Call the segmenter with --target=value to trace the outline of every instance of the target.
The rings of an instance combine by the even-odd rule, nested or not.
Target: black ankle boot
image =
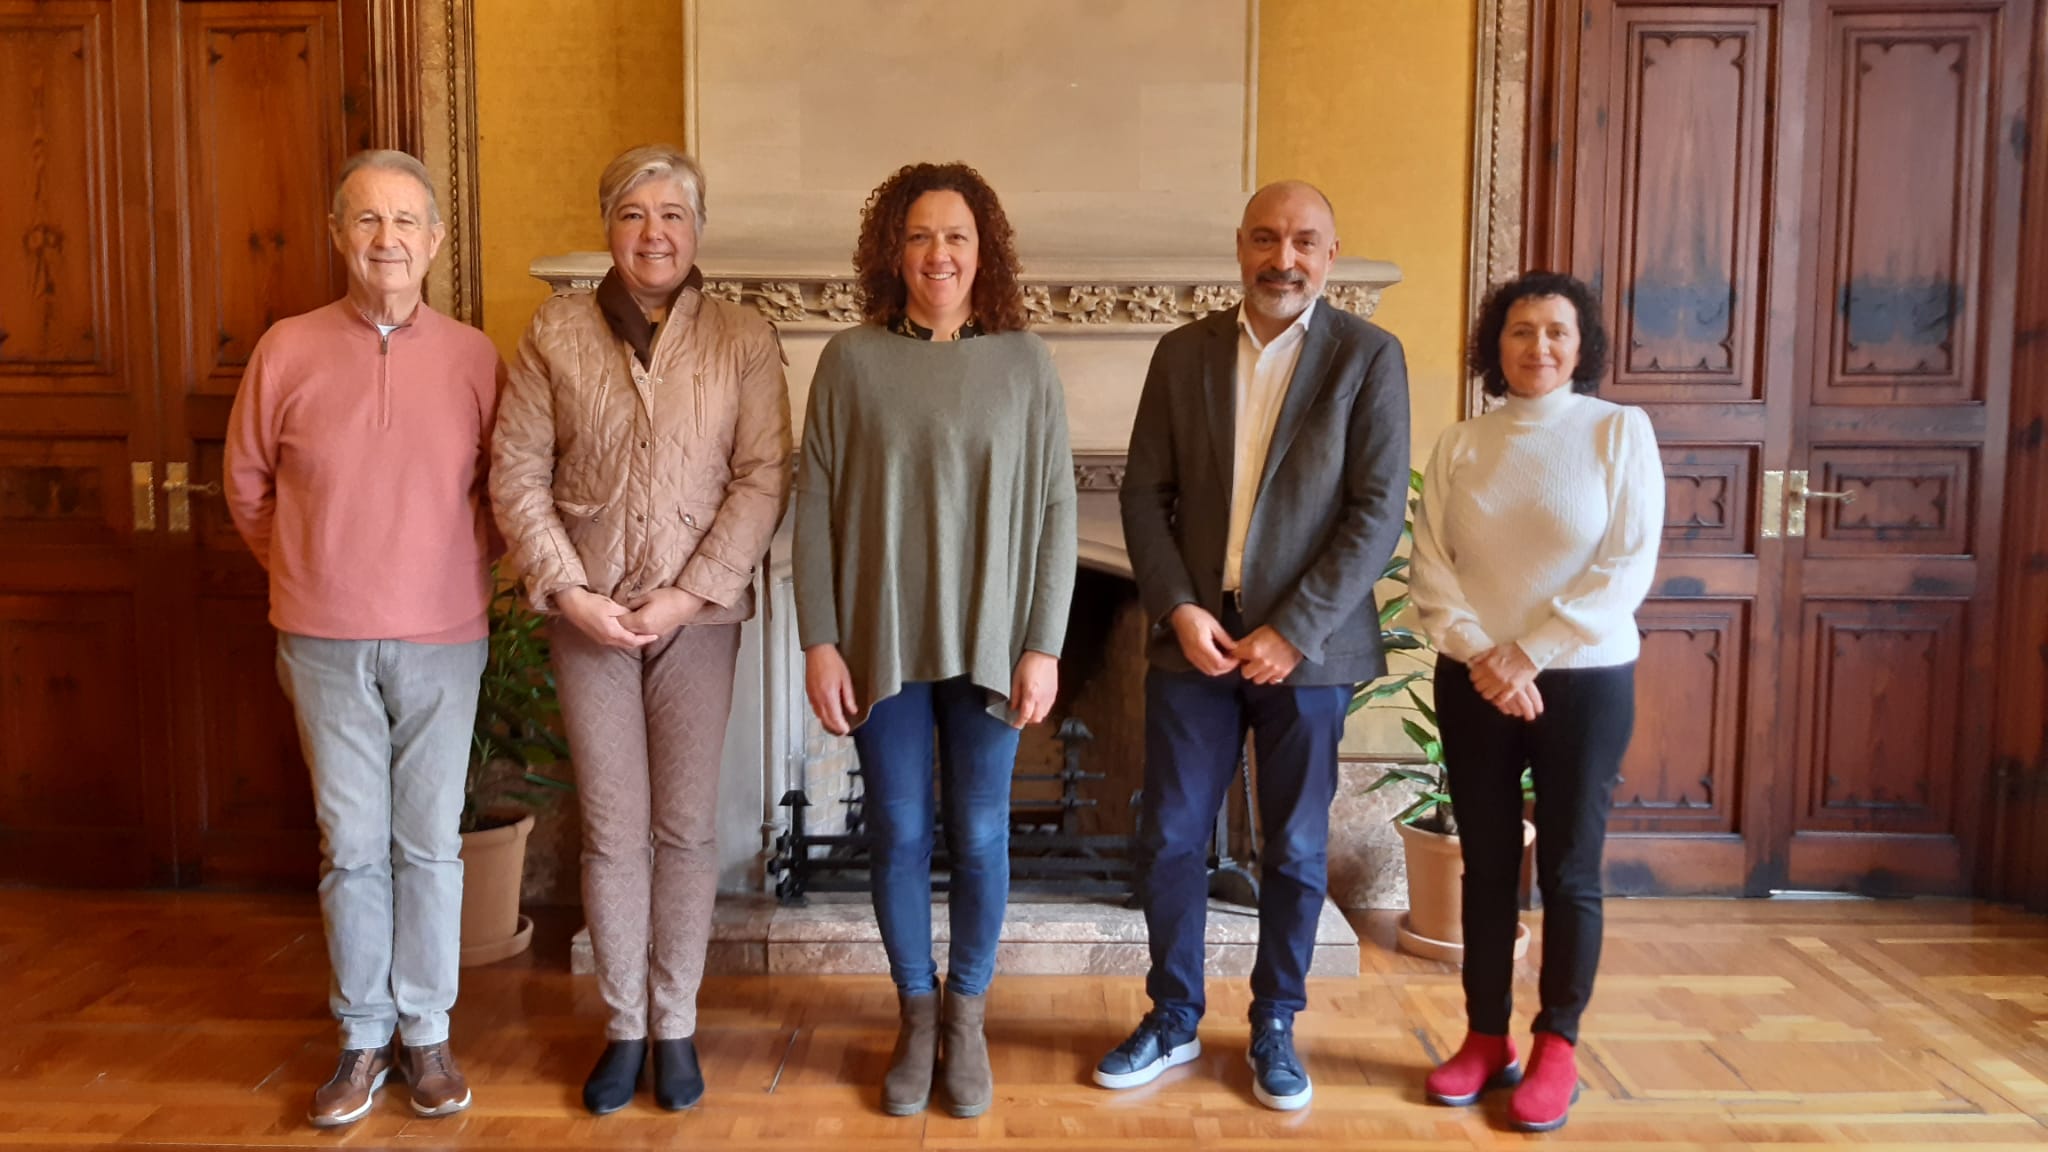
[[[654,1093],[657,1104],[663,1109],[677,1111],[690,1108],[702,1098],[705,1086],[692,1038],[655,1041],[653,1047]]]
[[[583,1092],[584,1105],[593,1115],[605,1115],[620,1110],[630,1102],[637,1088],[647,1058],[648,1042],[644,1039],[610,1041],[586,1081]]]

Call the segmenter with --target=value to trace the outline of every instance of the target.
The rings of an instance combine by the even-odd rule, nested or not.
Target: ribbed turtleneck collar
[[[1522,423],[1541,424],[1550,422],[1579,402],[1581,397],[1567,383],[1542,396],[1531,398],[1510,393],[1505,397],[1504,409],[1514,421]]]

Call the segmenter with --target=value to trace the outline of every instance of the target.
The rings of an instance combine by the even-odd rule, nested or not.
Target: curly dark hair
[[[860,233],[853,260],[865,320],[886,326],[903,316],[907,302],[907,288],[899,272],[908,210],[927,191],[950,190],[961,194],[972,211],[979,239],[977,269],[971,291],[973,317],[984,332],[1022,331],[1027,325],[1012,229],[994,191],[974,168],[959,162],[943,164],[922,163],[904,166],[875,189],[864,205]]]
[[[1567,300],[1575,309],[1580,335],[1578,361],[1572,376],[1572,391],[1580,393],[1595,393],[1606,368],[1609,338],[1601,316],[1598,298],[1588,285],[1569,275],[1546,271],[1531,271],[1491,288],[1481,304],[1468,351],[1470,370],[1483,378],[1483,390],[1495,398],[1507,394],[1508,384],[1502,369],[1500,343],[1511,307],[1524,299],[1558,297]]]

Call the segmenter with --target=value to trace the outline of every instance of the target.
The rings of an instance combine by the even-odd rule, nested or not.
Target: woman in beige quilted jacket
[[[551,630],[553,657],[583,813],[583,897],[609,1020],[608,1044],[584,1086],[585,1106],[600,1116],[630,1103],[652,1047],[655,1102],[671,1111],[692,1106],[704,1089],[692,1038],[716,881],[716,792],[742,622],[754,612],[754,573],[787,504],[792,425],[776,332],[753,310],[704,296],[693,261],[704,218],[703,175],[691,158],[668,146],[644,146],[619,155],[602,173],[598,193],[614,265],[594,293],[553,296],[538,308],[520,348],[496,422],[491,489],[495,514],[532,604],[561,618]]]

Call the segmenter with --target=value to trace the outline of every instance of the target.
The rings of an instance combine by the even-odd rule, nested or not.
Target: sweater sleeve
[[[1063,388],[1047,352],[1039,349],[1041,401],[1035,438],[1041,459],[1044,492],[1031,604],[1023,647],[1058,658],[1063,647],[1075,579],[1077,555],[1077,501]]]
[[[1551,615],[1515,642],[1540,670],[1572,647],[1595,644],[1625,628],[1635,628],[1634,613],[1646,597],[1653,582],[1664,519],[1664,476],[1653,427],[1645,412],[1629,407],[1606,423],[1603,453],[1610,463],[1608,484],[1609,524],[1590,566],[1551,601]]]
[[[1494,641],[1486,634],[1460,583],[1455,557],[1447,541],[1448,509],[1457,496],[1453,465],[1458,440],[1470,427],[1454,425],[1440,436],[1426,468],[1415,516],[1409,591],[1423,629],[1441,653],[1465,664],[1494,646]]]
[[[259,340],[246,366],[232,406],[225,438],[223,471],[226,502],[234,524],[257,562],[269,570],[275,517],[277,452],[281,433],[282,399],[271,371],[267,340]]]
[[[794,590],[800,646],[806,648],[840,642],[836,598],[835,527],[833,523],[833,487],[837,466],[835,404],[843,354],[836,344],[827,344],[814,373],[807,402],[796,482],[793,557]]]
[[[586,571],[556,508],[553,490],[557,446],[551,368],[534,333],[545,321],[545,304],[523,338],[499,403],[493,438],[489,487],[497,522],[507,542],[512,567],[525,582],[530,602],[539,611],[550,611],[555,593],[587,584]]]

